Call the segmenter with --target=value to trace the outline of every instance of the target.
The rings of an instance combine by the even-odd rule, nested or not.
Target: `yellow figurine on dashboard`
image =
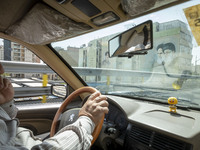
[[[168,104],[170,104],[169,108],[169,112],[177,113],[176,112],[176,107],[177,109],[176,105],[178,102],[178,100],[174,97],[169,97],[168,100]]]

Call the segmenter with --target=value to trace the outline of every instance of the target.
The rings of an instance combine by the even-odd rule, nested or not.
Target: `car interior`
[[[50,137],[50,133],[55,115],[65,99],[72,93],[83,87],[91,87],[85,80],[74,67],[56,51],[52,43],[75,38],[87,34],[147,15],[153,13],[180,5],[189,2],[195,2],[194,5],[199,4],[198,0],[145,0],[141,1],[137,0],[43,0],[0,0],[0,38],[12,41],[21,44],[31,51],[53,70],[67,85],[66,90],[66,94],[60,101],[47,101],[45,104],[40,101],[17,101],[15,102],[19,110],[17,117],[20,122],[20,126],[32,130],[34,135],[44,139]],[[101,93],[107,95],[109,104],[109,113],[105,117],[97,132],[99,132],[94,142],[91,147],[92,150],[124,149],[137,150],[200,150],[200,109],[199,104],[194,107],[177,105],[177,113],[173,112],[175,103],[167,102],[168,95],[163,95],[164,101],[157,101],[158,97],[146,98],[144,94],[141,96],[136,95],[128,96],[121,93],[105,92],[106,88],[104,88]],[[109,39],[110,45],[109,50],[110,57],[127,59],[136,58],[139,56],[143,57],[151,53],[146,51],[155,48],[153,30],[156,30],[151,21],[143,20],[141,26],[134,26],[134,33],[130,30],[121,33],[116,35]],[[59,129],[66,125],[69,116],[73,113],[77,113],[79,109],[75,112],[70,110],[76,108],[81,108],[81,107],[93,91],[87,90],[80,93],[66,104],[66,109],[62,111],[62,119],[55,121],[60,123]],[[169,72],[160,76],[167,76],[171,79],[178,79],[177,82],[182,84],[190,82],[199,83],[199,74],[196,75],[183,73],[174,74]],[[125,51],[130,48],[129,44],[138,39],[140,31],[148,36],[144,45],[147,46],[140,52]],[[171,92],[179,92],[181,99],[186,93],[176,89]],[[118,47],[113,46],[116,39],[120,39],[122,43],[118,43]],[[142,91],[149,90],[137,84],[134,88],[139,87]],[[194,88],[197,95],[199,92],[199,85]],[[151,88],[158,92],[164,89]],[[136,74],[130,72],[130,76],[134,78]],[[140,72],[139,76],[143,74],[148,76],[146,72]],[[124,88],[118,85],[118,92]],[[200,17],[200,5],[197,13]],[[146,23],[148,30],[144,32],[144,24],[146,29]],[[123,78],[129,78],[128,72]],[[109,73],[111,69],[104,71],[111,76]],[[97,77],[102,72],[97,70]],[[111,50],[113,47],[120,51]],[[130,87],[125,82],[124,86]],[[172,111],[169,111],[169,106],[171,106]],[[194,96],[198,101],[199,97]],[[191,103],[198,103],[191,100]],[[165,73],[168,69],[164,68]],[[166,88],[164,84],[162,88]],[[138,35],[135,34],[137,30]],[[102,91],[96,86],[98,90]],[[195,63],[198,63],[196,59]],[[91,69],[90,73],[93,73]]]

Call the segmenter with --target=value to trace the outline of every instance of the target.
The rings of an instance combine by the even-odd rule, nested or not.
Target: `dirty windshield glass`
[[[168,98],[172,96],[177,97],[180,103],[187,105],[199,106],[200,88],[200,38],[199,34],[200,30],[200,2],[197,0],[193,0],[152,13],[108,28],[74,38],[63,41],[52,43],[52,45],[57,52],[72,66],[88,85],[96,88],[103,93],[133,97],[148,98],[161,101],[167,101]],[[132,27],[149,20],[150,18],[153,22],[153,49],[149,50],[147,55],[136,55],[131,58],[124,57],[122,58],[119,57],[109,58],[108,51],[108,40],[112,38],[116,35]]]

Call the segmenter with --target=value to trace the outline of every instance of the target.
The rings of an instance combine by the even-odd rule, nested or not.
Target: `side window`
[[[9,78],[11,81],[15,91],[14,100],[17,102],[24,102],[24,101],[33,103],[34,102],[41,102],[43,103],[55,101],[62,101],[66,97],[67,91],[67,84],[52,70],[45,64],[38,57],[25,47],[17,43],[9,41],[10,40],[0,39],[0,61],[4,68],[5,72],[2,76]]]

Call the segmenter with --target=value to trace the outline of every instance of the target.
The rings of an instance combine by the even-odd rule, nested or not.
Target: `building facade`
[[[114,36],[105,37],[97,40],[93,40],[89,42],[87,46],[85,45],[79,49],[79,60],[78,67],[103,68],[110,68],[130,70],[140,71],[159,72],[166,73],[161,71],[163,71],[163,67],[161,64],[159,69],[155,69],[158,65],[158,59],[157,48],[161,45],[167,44],[168,45],[174,45],[175,49],[172,60],[172,64],[170,69],[168,69],[169,73],[176,73],[181,74],[185,70],[191,70],[192,66],[191,62],[192,60],[192,49],[193,45],[191,45],[192,41],[191,34],[186,24],[178,20],[162,23],[155,22],[153,26],[153,43],[154,47],[152,50],[148,51],[148,55],[138,56],[137,55],[130,59],[117,57],[115,58],[108,58],[108,40]],[[88,82],[93,81],[97,81],[104,82],[108,77],[100,77],[102,78],[94,77],[86,77]],[[145,79],[140,77],[129,77],[131,82],[139,82],[147,80],[151,77]],[[114,77],[110,78],[111,82],[123,82],[123,77],[117,76],[119,77]],[[166,63],[171,60],[165,60]],[[160,80],[156,77],[158,81]],[[180,56],[178,57],[175,56]],[[126,80],[127,82],[127,77]]]

